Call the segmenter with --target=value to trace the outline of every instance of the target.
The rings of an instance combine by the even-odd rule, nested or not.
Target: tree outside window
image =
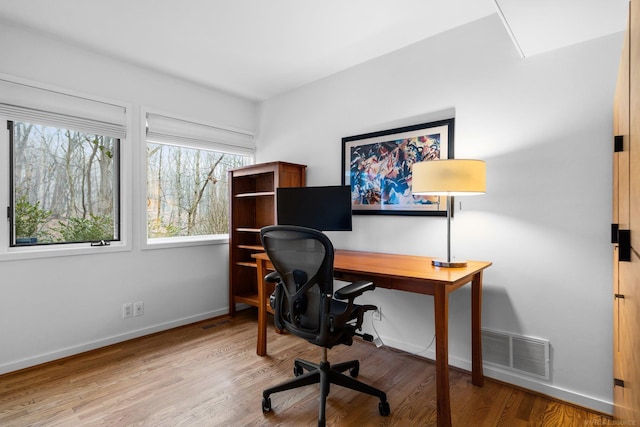
[[[119,139],[68,129],[16,121],[9,123],[11,139],[12,242],[14,246],[85,242],[104,240],[119,240]]]
[[[251,156],[224,153],[212,150],[189,148],[169,144],[147,143],[147,235],[149,239],[160,238],[228,234],[228,193],[227,170],[251,164]]]

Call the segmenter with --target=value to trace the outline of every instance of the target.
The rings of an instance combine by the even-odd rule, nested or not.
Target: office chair
[[[262,412],[272,411],[270,394],[313,384],[320,384],[320,403],[318,425],[324,427],[326,401],[331,383],[379,397],[379,415],[386,416],[391,413],[385,393],[355,379],[359,372],[359,361],[355,360],[331,365],[327,359],[327,350],[338,344],[351,345],[356,334],[370,341],[372,337],[357,333],[361,328],[364,312],[377,309],[372,305],[358,305],[353,302],[356,297],[376,287],[372,282],[364,281],[355,282],[333,293],[333,270],[334,248],[328,237],[319,230],[295,226],[278,225],[261,228],[260,236],[263,246],[276,271],[264,277],[269,282],[276,283],[276,288],[270,299],[276,326],[323,348],[321,362],[316,364],[300,359],[295,359],[293,372],[295,377],[282,384],[263,390]],[[342,373],[348,370],[351,377]]]

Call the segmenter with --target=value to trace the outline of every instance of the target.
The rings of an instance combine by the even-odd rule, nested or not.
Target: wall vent
[[[549,341],[504,332],[482,329],[483,362],[517,372],[536,377],[548,380],[550,377],[550,362]]]

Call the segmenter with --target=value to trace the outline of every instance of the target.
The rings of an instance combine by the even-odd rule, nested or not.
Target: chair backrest
[[[260,233],[262,244],[281,280],[281,285],[276,288],[275,304],[276,325],[317,345],[325,345],[330,341],[329,334],[328,319],[333,291],[333,270],[334,248],[328,237],[321,232],[313,229],[297,226],[277,225],[263,228]]]

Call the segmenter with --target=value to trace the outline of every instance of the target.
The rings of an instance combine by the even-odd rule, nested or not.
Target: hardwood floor
[[[276,426],[317,425],[318,407],[318,385],[271,395],[273,412],[264,415],[261,409],[262,389],[280,382],[293,375],[293,359],[298,357],[318,362],[320,349],[293,336],[276,334],[270,327],[268,357],[256,357],[256,314],[248,309],[231,318],[214,319],[141,338],[21,371],[0,376],[0,426]],[[359,379],[386,391],[391,408],[390,417],[379,416],[377,398],[333,386],[327,402],[327,426],[435,426],[435,366],[427,360],[357,340],[352,347],[340,346],[329,351],[329,360],[335,362],[358,358],[361,362]],[[607,417],[536,395],[487,379],[483,388],[472,386],[469,374],[453,369],[450,376],[453,426],[600,426],[614,423]]]

